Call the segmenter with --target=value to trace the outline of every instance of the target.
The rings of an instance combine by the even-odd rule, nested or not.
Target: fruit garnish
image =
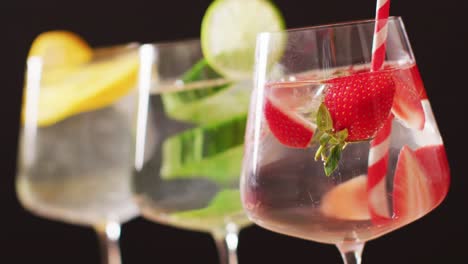
[[[414,83],[414,86],[421,100],[428,99],[427,94],[425,89],[424,84],[422,79],[417,65],[413,65],[409,70],[411,74],[411,77]]]
[[[136,54],[119,57],[108,61],[91,64],[81,67],[70,73],[60,81],[50,83],[42,82],[38,106],[38,125],[42,126],[51,125],[64,119],[72,115],[87,111],[94,110],[111,104],[128,93],[135,86],[138,67],[138,59]]]
[[[47,32],[40,35],[35,39],[31,47],[30,56],[40,57],[43,66],[39,93],[37,98],[28,96],[33,91],[25,90],[25,100],[38,100],[37,107],[34,111],[37,115],[37,125],[42,126],[51,125],[75,114],[98,109],[110,105],[127,94],[136,85],[137,73],[139,64],[137,50],[123,49],[115,54],[95,61],[90,61],[93,56],[91,48],[78,36],[69,32],[57,31],[59,32]],[[23,111],[23,120],[26,120],[24,115],[28,111]],[[27,102],[25,106],[36,105]]]
[[[321,211],[324,215],[338,219],[353,220],[366,220],[370,219],[369,209],[367,195],[367,178],[365,175],[361,175],[345,182],[335,187],[325,194],[322,200],[321,207]]]
[[[36,37],[32,44],[27,57],[38,56],[42,58],[44,68],[59,67],[65,67],[83,64],[90,61],[93,56],[93,51],[86,41],[76,34],[68,31],[57,30],[55,31],[50,31],[42,33]]]
[[[436,146],[427,146],[414,151],[407,146],[403,147],[400,152],[395,172],[393,187],[393,199],[394,217],[403,221],[409,222],[421,217],[437,206],[445,196],[448,190],[450,174],[445,154],[445,150],[441,144]]]
[[[208,8],[203,18],[201,29],[201,43],[204,56],[212,67],[224,76],[230,79],[250,79],[253,70],[255,54],[255,50],[257,34],[261,32],[276,31],[284,30],[285,25],[284,20],[281,14],[277,8],[271,1],[263,0],[233,1],[231,0],[215,0]],[[283,47],[278,46],[277,49],[270,51],[272,62],[282,54]]]
[[[327,176],[331,175],[337,167],[343,150],[349,142],[363,141],[372,139],[388,118],[392,105],[395,92],[395,84],[391,74],[385,70],[378,72],[366,72],[342,77],[338,77],[327,81],[328,87],[323,102],[320,106],[316,118],[317,127],[316,138],[321,144],[315,155],[316,160],[321,159],[324,163],[324,169]]]
[[[430,182],[432,186],[433,196],[434,200],[436,204],[440,203],[444,198],[448,191],[450,183],[450,170],[444,146],[442,145],[436,145],[432,146],[428,146],[422,147],[418,149],[414,152],[419,161],[423,165],[427,172],[427,174],[431,180]]]
[[[409,147],[405,146],[401,149],[399,156],[395,172],[394,180],[393,199],[394,213],[396,218],[405,218],[405,220],[412,220],[420,217],[427,213],[434,205],[434,200],[431,193],[431,187],[425,169],[418,159],[413,151]]]
[[[278,141],[287,146],[295,148],[306,148],[311,143],[314,133],[314,128],[311,123],[293,112],[282,109],[279,105],[274,103],[271,99],[267,98],[264,110],[265,118],[272,133]]]
[[[425,121],[425,116],[421,101],[421,92],[425,90],[422,85],[422,91],[415,86],[414,78],[412,72],[408,69],[404,70],[398,70],[394,72],[395,91],[395,95],[393,104],[392,109],[392,113],[409,128],[414,128],[420,130],[424,129]]]

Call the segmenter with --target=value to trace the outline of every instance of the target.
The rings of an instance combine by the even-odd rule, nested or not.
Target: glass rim
[[[178,40],[167,40],[150,42],[146,42],[132,41],[124,43],[118,43],[109,45],[97,46],[92,48],[99,54],[113,51],[128,50],[136,50],[140,49],[145,46],[150,46],[154,48],[169,47],[175,47],[181,45],[195,45],[197,44],[201,46],[201,40],[198,38],[186,38]]]
[[[332,28],[336,28],[356,25],[369,24],[374,24],[375,22],[375,18],[371,19],[367,19],[351,20],[341,22],[329,23],[320,25],[300,27],[287,29],[282,31],[268,31],[259,33],[258,36],[263,35],[286,34],[298,32],[303,32],[321,29]],[[402,22],[402,17],[400,16],[390,16],[389,15],[388,20]]]
[[[149,45],[147,46],[160,47],[166,47],[191,44],[199,43],[202,41],[198,38],[182,38],[184,39],[172,40],[167,40],[151,42],[141,43],[140,46]]]

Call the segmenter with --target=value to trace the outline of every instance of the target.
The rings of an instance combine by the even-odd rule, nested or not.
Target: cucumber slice
[[[176,120],[186,122],[190,122],[198,124],[204,124],[223,120],[247,112],[249,101],[249,96],[250,89],[246,89],[246,85],[228,83],[226,84],[208,87],[201,89],[195,89],[178,92],[162,94],[162,99],[165,111],[168,116]],[[202,59],[190,70],[185,74],[182,79],[185,84],[199,81],[223,78],[218,74],[207,64],[206,60]]]
[[[208,206],[202,209],[187,211],[176,213],[170,216],[183,219],[202,219],[205,221],[210,218],[219,218],[221,223],[222,220],[230,215],[239,214],[237,213],[242,212],[243,208],[241,203],[240,192],[238,189],[228,189],[220,192],[216,195]]]
[[[240,175],[242,156],[243,158],[243,143],[247,115],[243,115],[217,123],[191,129],[175,135],[169,138],[164,142],[162,147],[163,155],[161,170],[161,176],[163,179],[200,178],[205,178],[222,185],[231,184],[237,182]]]
[[[198,81],[212,79],[221,78],[223,77],[219,74],[212,68],[210,66],[205,59],[202,59],[196,63],[192,68],[183,75],[182,80],[184,83],[188,83]]]
[[[172,179],[177,178],[192,178],[196,176],[209,179],[220,184],[226,185],[235,181],[240,177],[241,165],[243,154],[243,146],[239,146],[228,150],[217,155],[211,158],[205,158],[199,162],[195,162],[188,165],[166,170],[168,172],[163,172],[163,178],[168,178]]]

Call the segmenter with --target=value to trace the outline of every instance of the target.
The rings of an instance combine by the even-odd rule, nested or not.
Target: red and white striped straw
[[[393,116],[391,115],[387,120],[384,126],[380,129],[375,138],[371,141],[368,162],[368,182],[367,186],[368,192],[369,210],[372,217],[372,221],[375,223],[379,223],[391,217],[389,206],[387,202],[387,194],[386,177],[388,169],[389,152],[390,144],[390,138],[392,127]]]
[[[371,67],[372,71],[376,71],[380,69],[383,65],[385,60],[387,33],[387,23],[389,15],[390,4],[390,0],[377,0],[377,4],[374,35],[373,41],[372,60],[372,65]]]
[[[371,141],[371,145],[369,153],[368,168],[368,192],[370,212],[372,216],[372,220],[378,223],[383,220],[391,218],[390,212],[386,198],[386,178],[388,167],[390,141],[390,137],[392,128],[392,116],[390,116],[383,128],[379,130],[375,138]],[[387,29],[387,24],[390,6],[390,0],[377,0],[377,5],[372,55],[371,70],[376,71],[380,70],[383,66],[385,59],[386,51]]]

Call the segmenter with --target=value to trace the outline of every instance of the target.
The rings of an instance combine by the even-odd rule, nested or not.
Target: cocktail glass
[[[130,189],[130,180],[133,169],[133,139],[135,94],[138,69],[138,45],[125,45],[117,47],[103,48],[95,50],[93,60],[80,66],[60,67],[45,67],[46,62],[40,57],[33,56],[28,58],[19,148],[18,169],[16,181],[17,194],[22,205],[30,211],[39,216],[68,223],[94,227],[101,244],[102,263],[119,264],[121,260],[118,242],[122,223],[138,216],[138,208],[133,202]]]
[[[449,170],[442,140],[420,77],[401,17],[391,17],[388,21],[388,34],[385,64],[381,70],[370,71],[375,20],[359,21],[260,34],[257,42],[255,83],[245,139],[245,153],[241,182],[242,201],[249,218],[258,225],[276,232],[317,242],[337,245],[345,263],[360,263],[364,243],[413,222],[437,207],[447,194],[450,179]]]
[[[143,217],[156,222],[173,226],[212,234],[218,248],[221,263],[237,263],[236,251],[238,243],[238,231],[249,223],[240,203],[239,182],[243,152],[244,134],[251,89],[251,81],[238,80],[234,81],[225,78],[214,71],[203,57],[199,40],[188,40],[176,42],[142,45],[141,52],[142,63],[140,73],[138,115],[135,162],[136,173],[133,182],[134,195]]]

